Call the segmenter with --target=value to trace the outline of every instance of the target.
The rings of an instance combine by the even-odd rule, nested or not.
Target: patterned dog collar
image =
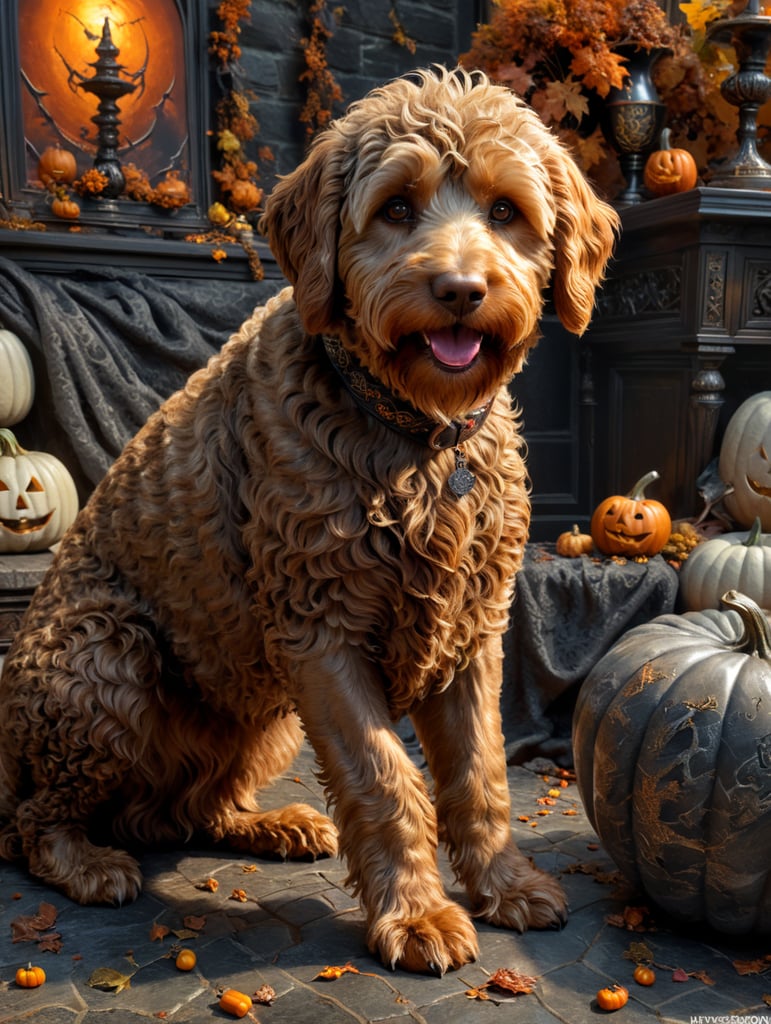
[[[465,416],[448,424],[441,423],[417,411],[408,403],[400,400],[380,381],[375,377],[335,338],[324,337],[323,341],[328,358],[353,398],[362,409],[396,432],[404,434],[434,450],[456,448],[478,431],[485,421],[492,407],[494,396],[480,408],[473,410]]]

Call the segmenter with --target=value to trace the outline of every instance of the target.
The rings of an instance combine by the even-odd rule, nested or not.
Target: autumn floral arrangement
[[[708,176],[711,163],[735,151],[737,112],[720,96],[719,83],[732,69],[732,54],[709,44],[706,31],[715,18],[729,16],[745,6],[746,0],[691,0],[680,5],[687,21],[673,26],[656,0],[496,0],[490,22],[480,24],[472,39],[472,48],[459,59],[467,68],[479,68],[521,94],[571,148],[583,169],[601,186],[610,191],[618,169],[615,157],[604,139],[597,114],[600,102],[613,88],[622,87],[627,76],[626,59],[616,48],[627,42],[647,51],[662,47],[670,52],[655,64],[654,79],[667,110],[673,145],[688,149],[695,157],[702,175]]]

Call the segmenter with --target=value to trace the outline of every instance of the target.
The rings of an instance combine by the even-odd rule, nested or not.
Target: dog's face
[[[294,286],[299,311],[308,332],[340,334],[370,372],[422,411],[439,419],[456,417],[481,404],[519,369],[527,352],[537,339],[544,290],[552,283],[556,310],[569,330],[581,333],[590,320],[594,294],[612,247],[617,216],[590,191],[570,157],[530,109],[506,89],[461,72],[436,71],[397,80],[365,97],[318,139],[303,165],[279,183],[269,199],[263,225],[280,266]]]

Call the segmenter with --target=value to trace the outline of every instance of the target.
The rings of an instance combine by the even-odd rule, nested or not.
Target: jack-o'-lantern
[[[0,553],[44,550],[59,540],[78,514],[78,499],[74,481],[65,466],[50,453],[27,451],[20,446],[12,432],[5,428],[0,428]]]
[[[742,526],[750,528],[755,518],[759,518],[764,532],[771,533],[771,390],[754,394],[741,404],[728,423],[721,446],[719,461],[719,475],[724,482],[732,486],[733,491],[725,496],[724,503],[731,516]]]
[[[671,531],[671,519],[665,506],[656,500],[646,498],[644,492],[647,485],[660,477],[657,471],[653,470],[641,478],[627,495],[617,495],[604,499],[593,512],[590,528],[591,535],[596,547],[605,554],[624,555],[630,557],[638,555],[654,555],[661,551],[668,539]]]

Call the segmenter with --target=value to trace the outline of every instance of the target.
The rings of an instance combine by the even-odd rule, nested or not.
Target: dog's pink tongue
[[[426,336],[434,356],[439,362],[451,367],[461,368],[469,365],[474,360],[480,349],[483,336],[478,332],[466,327],[460,326],[427,331]]]

